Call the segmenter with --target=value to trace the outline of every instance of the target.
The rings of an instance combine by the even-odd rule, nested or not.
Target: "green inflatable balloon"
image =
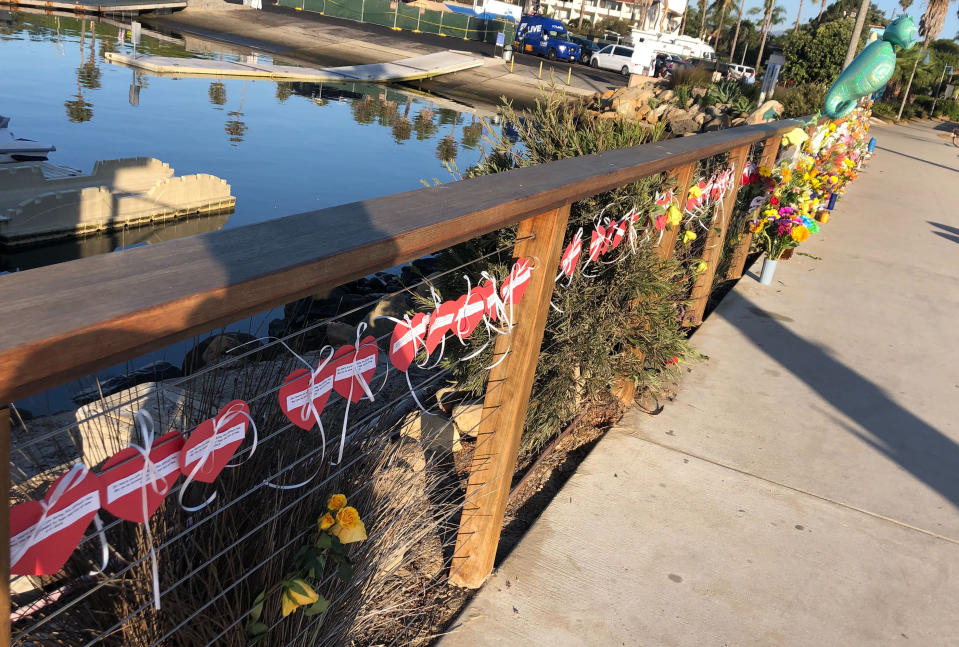
[[[867,96],[883,88],[893,75],[896,63],[896,45],[907,51],[914,46],[919,38],[913,19],[905,14],[891,22],[885,30],[881,39],[868,45],[839,76],[827,94],[823,113],[829,117],[836,119],[843,117],[853,110],[861,97]]]

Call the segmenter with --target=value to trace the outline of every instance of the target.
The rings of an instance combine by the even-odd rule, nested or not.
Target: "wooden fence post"
[[[707,269],[698,275],[692,289],[690,309],[684,320],[684,325],[689,326],[699,325],[706,307],[718,263],[720,259],[724,244],[729,221],[732,215],[739,189],[739,180],[751,147],[747,145],[734,149],[730,153],[729,162],[732,169],[734,181],[733,186],[726,194],[723,199],[723,211],[725,215],[717,226],[713,222],[706,239],[702,259],[707,265]]]
[[[8,492],[4,499],[3,511],[0,515],[0,572],[3,578],[0,584],[0,646],[10,646],[11,636],[10,607],[10,547],[9,504],[11,484],[10,473],[10,436],[11,428],[9,407],[3,406],[0,410],[0,491]]]
[[[479,588],[492,570],[501,531],[547,317],[568,219],[570,206],[566,205],[555,210],[521,221],[518,226],[514,257],[529,257],[534,268],[526,293],[514,311],[515,324],[510,335],[498,336],[494,352],[494,362],[508,352],[507,356],[491,370],[473,457],[451,569],[450,582],[456,586]]]
[[[670,171],[668,176],[676,179],[676,184],[674,196],[678,196],[680,205],[684,205],[687,195],[692,183],[697,162],[690,162]],[[677,236],[681,226],[678,225],[664,230],[657,249],[657,253],[660,258],[667,259],[671,257],[673,253]]]
[[[752,231],[741,232],[742,236],[733,251],[729,267],[726,274],[726,279],[737,279],[742,276],[753,236]],[[777,135],[766,139],[764,143],[763,153],[759,162],[760,167],[771,167],[775,164],[782,137]]]

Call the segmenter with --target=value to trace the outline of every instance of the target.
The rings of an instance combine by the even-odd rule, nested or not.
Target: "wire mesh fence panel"
[[[395,26],[400,29],[407,30],[414,30],[419,28],[421,8],[414,6],[405,4],[400,2],[397,8],[397,18]]]
[[[392,27],[397,17],[396,13],[395,2],[392,3],[388,0],[363,0],[364,4],[363,13],[363,22]]]

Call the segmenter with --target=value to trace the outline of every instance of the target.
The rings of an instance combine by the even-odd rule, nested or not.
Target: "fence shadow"
[[[931,225],[936,228],[943,230],[941,231],[932,230],[932,233],[953,242],[959,243],[959,228],[931,221],[926,221]]]
[[[762,351],[800,379],[839,411],[859,425],[865,432],[853,431],[866,443],[901,466],[922,482],[959,508],[959,444],[896,402],[879,386],[852,368],[839,361],[825,348],[796,334],[787,328],[770,313],[766,312],[736,291],[729,293],[726,312],[734,311],[745,314],[727,319]]]

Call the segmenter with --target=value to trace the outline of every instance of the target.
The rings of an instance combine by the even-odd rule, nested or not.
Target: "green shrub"
[[[711,85],[708,89],[703,101],[703,105],[707,107],[712,105],[723,104],[731,104],[743,97],[740,84],[736,81],[732,80],[727,80]]]
[[[783,118],[795,118],[809,116],[821,112],[825,99],[826,87],[821,85],[805,83],[793,87],[785,88],[777,88],[773,98],[783,104]]]
[[[941,99],[938,103],[936,113],[938,115],[946,117],[950,120],[955,122],[959,122],[959,101],[948,99]]]
[[[674,91],[676,102],[680,107],[686,107],[686,105],[692,97],[691,94],[691,86],[687,85],[674,86]]]
[[[712,72],[702,67],[687,68],[683,67],[673,72],[670,81],[671,88],[675,90],[678,86],[701,87],[706,87],[711,84],[712,76]]]
[[[590,264],[587,272],[576,271],[568,287],[565,276],[557,286],[547,324],[522,441],[526,450],[542,446],[576,415],[577,401],[599,398],[622,378],[638,386],[656,386],[672,357],[695,357],[679,321],[693,275],[678,261],[658,258],[653,241],[638,244],[636,252],[616,262]],[[581,102],[569,102],[558,92],[544,95],[529,112],[520,114],[508,105],[503,108],[503,117],[514,125],[519,138],[515,145],[503,139],[493,152],[466,173],[472,177],[656,141],[665,134],[662,125],[651,129],[633,120],[605,120],[592,115]],[[663,176],[653,176],[572,204],[564,245],[581,226],[587,250],[594,223],[601,217],[622,218],[634,205],[644,213],[651,207],[657,189],[662,188]],[[465,242],[440,254],[441,265],[451,268],[490,253],[490,258],[470,267],[473,275],[485,269],[498,278],[506,275],[512,262],[509,253],[495,254],[495,250],[508,249],[516,237],[514,227]],[[492,347],[474,358],[451,363],[459,388],[481,394],[492,357]],[[462,271],[451,274],[452,283],[437,285],[442,295],[462,293]],[[468,349],[454,345],[452,352],[462,357],[474,352],[486,340],[475,334]],[[540,271],[554,275],[557,269],[543,267]],[[630,249],[626,242],[612,256]],[[629,351],[637,348],[644,356]]]
[[[875,103],[872,108],[872,112],[878,117],[890,119],[895,119],[897,112],[897,107],[893,106],[892,104],[880,101]]]

